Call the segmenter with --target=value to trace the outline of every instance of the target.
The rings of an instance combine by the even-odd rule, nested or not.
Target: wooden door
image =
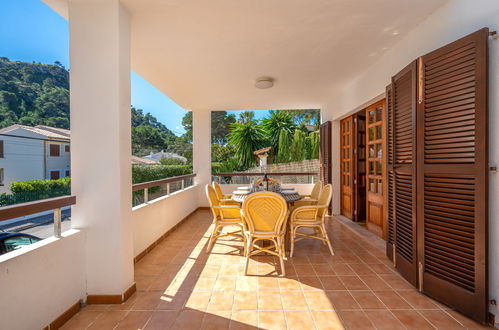
[[[483,29],[421,57],[420,60],[420,88],[418,96],[418,258],[420,263],[421,289],[427,294],[482,322],[486,322],[488,310],[487,291],[487,243],[488,239],[487,224],[487,172],[488,168],[487,77],[488,70],[487,55],[488,29]]]
[[[385,238],[386,227],[384,213],[384,201],[386,174],[384,170],[385,164],[385,149],[386,145],[385,130],[385,99],[366,108],[366,163],[367,167],[366,180],[366,220],[367,228],[380,237]]]
[[[395,253],[395,266],[404,278],[414,285],[417,285],[416,232],[416,141],[416,94],[417,62],[415,60],[392,78],[391,94],[391,108],[393,112],[388,119],[391,131],[393,159],[391,183],[392,185],[391,206],[393,210]]]
[[[355,174],[354,166],[356,165],[354,159],[354,142],[355,138],[354,121],[352,115],[340,121],[340,129],[341,139],[340,137],[341,151],[340,163],[341,171],[341,214],[350,219],[354,220],[354,200],[355,196],[354,183],[354,172]]]

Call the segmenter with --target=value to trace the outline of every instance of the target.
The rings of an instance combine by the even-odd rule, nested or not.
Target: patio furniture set
[[[258,180],[249,187],[240,187],[230,195],[223,194],[222,190],[218,182],[214,182],[210,185],[206,185],[206,192],[213,215],[213,230],[208,243],[207,252],[209,253],[219,237],[233,236],[243,240],[244,244],[243,253],[246,259],[244,271],[246,276],[250,256],[262,253],[266,253],[277,256],[280,261],[282,275],[285,275],[284,261],[287,257],[285,241],[290,240],[290,250],[289,257],[293,257],[296,242],[308,238],[321,240],[329,249],[332,255],[334,254],[325,226],[325,218],[332,195],[332,188],[331,184],[323,186],[321,181],[316,183],[309,195],[300,195],[295,189],[282,187],[277,180],[266,177]],[[236,227],[237,230],[227,232],[222,229],[229,226]],[[309,228],[305,233],[300,229]]]

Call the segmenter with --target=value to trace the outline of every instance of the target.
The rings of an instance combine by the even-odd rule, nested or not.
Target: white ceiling
[[[351,80],[360,72],[372,64],[411,29],[447,0],[204,0],[121,0],[132,16],[132,67],[135,71],[184,108],[189,109],[234,109],[319,108],[330,99],[334,88]],[[254,87],[254,80],[261,76],[270,76],[276,79],[274,87],[267,90],[259,90]],[[52,1],[59,6],[62,0],[45,0],[49,5]]]

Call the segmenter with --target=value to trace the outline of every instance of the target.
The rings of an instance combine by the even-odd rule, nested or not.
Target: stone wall
[[[267,165],[266,173],[287,172],[314,172],[318,174],[314,175],[288,176],[276,176],[275,178],[284,184],[299,183],[307,184],[305,183],[313,183],[319,180],[319,174],[320,164],[319,159],[314,159],[310,160],[306,160],[294,162],[273,164]],[[259,178],[254,176],[250,177],[239,176],[231,178],[233,183],[242,184],[247,184]],[[258,173],[262,172],[261,167],[253,167],[244,172],[253,173]]]

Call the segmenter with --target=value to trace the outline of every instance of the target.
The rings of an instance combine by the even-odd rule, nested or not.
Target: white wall
[[[44,141],[40,140],[7,136],[0,136],[0,140],[4,140],[4,158],[0,158],[0,168],[4,168],[4,185],[0,187],[0,193],[10,193],[10,183],[13,181],[23,181],[37,179],[44,179],[44,158],[43,149]]]
[[[499,0],[450,0],[410,32],[399,43],[382,55],[376,63],[359,76],[344,85],[343,89],[335,91],[329,103],[323,108],[325,119],[330,120],[338,119],[379,94],[383,93],[392,76],[405,66],[418,57],[484,27],[488,27],[491,31],[499,29]],[[499,174],[490,172],[489,189],[489,259],[490,299],[499,300],[499,202]],[[490,164],[499,165],[499,92],[499,40],[491,40],[489,42],[489,145]],[[333,172],[335,182],[339,182],[339,149],[334,144],[338,143],[339,129],[336,125],[333,140],[333,158],[336,168]],[[491,311],[499,317],[499,311],[497,307],[491,306]]]
[[[185,189],[152,201],[147,204],[143,204],[133,208],[132,215],[133,223],[134,257],[143,251],[166,232],[187,216],[198,208],[198,196],[204,187],[195,185]]]
[[[71,230],[63,233],[60,239],[52,237],[10,253],[0,256],[0,328],[12,330],[39,329],[46,326],[79,300],[85,298],[85,289],[84,248],[85,242],[83,233],[76,230]]]

